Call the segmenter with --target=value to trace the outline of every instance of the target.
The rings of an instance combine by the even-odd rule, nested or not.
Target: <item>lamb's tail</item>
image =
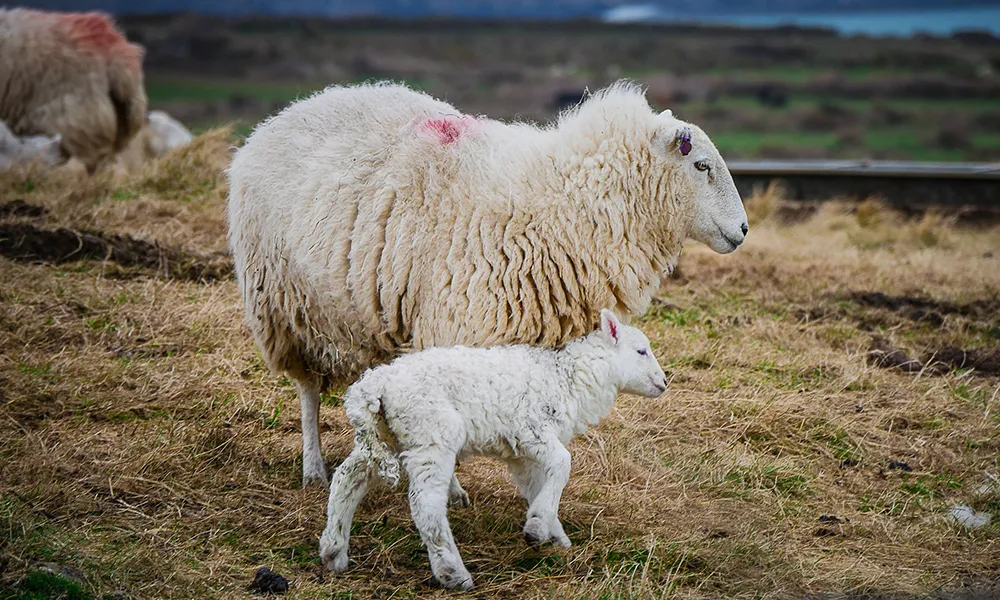
[[[386,440],[391,436],[384,418],[381,397],[367,390],[362,386],[356,385],[349,388],[344,399],[344,405],[349,420],[355,431],[355,447],[366,455],[371,466],[381,479],[393,486],[398,484],[400,477],[400,464],[398,456]]]

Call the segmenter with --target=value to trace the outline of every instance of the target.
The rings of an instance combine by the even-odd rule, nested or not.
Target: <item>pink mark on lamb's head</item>
[[[437,118],[426,119],[421,125],[422,129],[433,133],[437,136],[438,140],[441,144],[449,144],[454,142],[469,129],[474,120],[469,117],[456,115]]]

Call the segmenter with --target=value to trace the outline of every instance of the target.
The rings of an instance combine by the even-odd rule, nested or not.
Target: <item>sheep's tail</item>
[[[398,484],[400,477],[400,463],[396,453],[386,441],[391,436],[384,418],[381,397],[366,390],[361,386],[351,386],[345,395],[344,404],[348,418],[355,431],[355,448],[363,453],[368,459],[369,464],[379,477],[394,487]]]

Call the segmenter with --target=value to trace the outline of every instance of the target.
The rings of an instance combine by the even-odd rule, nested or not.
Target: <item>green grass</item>
[[[296,83],[292,84],[231,81],[218,81],[193,79],[179,80],[166,79],[162,80],[152,79],[146,83],[147,94],[151,104],[166,102],[200,102],[224,100],[237,97],[273,102],[288,102],[307,95],[323,87],[323,84]]]
[[[832,148],[837,146],[838,142],[836,133],[822,132],[765,132],[743,131],[716,132],[711,136],[722,154],[735,153],[746,156],[757,155],[761,149],[771,147],[796,148],[808,148],[813,147]]]

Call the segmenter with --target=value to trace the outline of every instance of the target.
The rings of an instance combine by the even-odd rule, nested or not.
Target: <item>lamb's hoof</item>
[[[303,477],[302,482],[303,488],[314,486],[325,488],[329,487],[329,480],[324,466],[320,465],[319,468],[315,467],[303,471]]]
[[[523,530],[525,540],[531,547],[537,547],[547,542],[550,538],[548,525],[539,517],[530,517]]]
[[[464,489],[460,488],[458,490],[449,492],[449,505],[451,506],[465,508],[471,506],[471,499],[467,492]]]
[[[473,588],[473,582],[471,576],[463,566],[459,566],[453,567],[443,567],[435,575],[439,583],[444,587],[448,589],[467,591]]]
[[[328,548],[324,548],[321,542],[320,554],[321,559],[326,569],[336,573],[342,573],[347,569],[349,561],[347,549]]]

